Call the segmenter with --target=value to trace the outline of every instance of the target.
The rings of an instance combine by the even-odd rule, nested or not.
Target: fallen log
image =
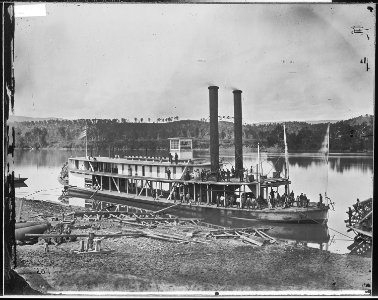
[[[30,240],[33,236],[36,237],[40,234],[43,234],[50,226],[50,224],[46,223],[43,224],[33,225],[32,226],[24,227],[19,228],[15,229],[15,240],[19,241],[23,241]]]
[[[113,221],[118,222],[122,224],[126,224],[139,227],[150,227],[150,225],[147,225],[139,223],[135,223],[123,220],[115,220]]]
[[[277,240],[274,238],[270,236],[264,232],[262,231],[256,230],[256,232],[257,232],[269,239],[271,243],[275,243]]]
[[[166,221],[170,220],[168,221],[174,221],[179,219],[177,218],[165,218],[151,217],[153,218],[149,217],[145,218],[146,217],[136,217],[136,220],[139,221]]]
[[[150,234],[151,233],[147,234],[143,237],[149,237],[155,239],[168,241],[175,242],[181,242],[180,240],[169,238],[163,237],[158,235]]]
[[[88,216],[92,215],[96,215],[107,216],[110,214],[117,215],[121,215],[121,214],[130,216],[137,215],[135,216],[142,215],[148,215],[145,213],[139,213],[124,211],[75,211],[74,214],[74,216],[78,217],[86,215]]]
[[[260,228],[250,227],[247,227],[243,228],[234,228],[222,229],[210,230],[211,233],[222,232],[228,232],[243,231],[247,231],[245,232],[258,230],[260,231],[263,231],[271,229],[272,228]]]
[[[262,246],[263,244],[263,242],[257,240],[256,237],[252,238],[253,237],[247,237],[243,235],[236,231],[235,233],[240,236],[240,240],[241,239],[248,242],[252,244],[254,244],[258,246]]]

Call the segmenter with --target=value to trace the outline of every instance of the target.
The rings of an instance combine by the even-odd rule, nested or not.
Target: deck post
[[[119,194],[120,192],[120,179],[121,178],[117,177],[118,189]]]
[[[134,182],[136,195],[138,195],[138,190],[137,183],[137,179],[135,179]]]
[[[213,195],[211,185],[210,187],[210,202],[212,205],[213,201]]]
[[[195,203],[197,199],[196,194],[196,185],[194,181],[193,186],[193,197]]]
[[[148,190],[147,186],[148,184],[148,182],[146,179],[145,193],[147,198],[148,194]]]
[[[224,194],[223,192],[224,196],[224,200],[225,198],[223,205],[224,203],[224,207],[226,207],[227,200],[226,199],[226,192],[225,185],[223,185],[224,189]]]
[[[156,181],[155,183],[155,196],[157,199],[158,195],[158,185]]]
[[[100,178],[101,186],[101,192],[103,189],[103,177],[101,174]]]
[[[109,191],[111,191],[111,179],[112,178],[108,177],[109,181]]]
[[[210,199],[210,195],[209,186],[207,183],[207,204],[209,204]]]
[[[126,193],[130,192],[129,191],[128,187],[129,183],[129,181],[127,177],[126,180],[126,184],[125,182],[126,186]]]

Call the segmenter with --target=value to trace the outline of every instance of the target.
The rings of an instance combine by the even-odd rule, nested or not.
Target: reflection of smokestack
[[[243,169],[243,158],[242,137],[242,112],[241,95],[242,91],[240,90],[235,90],[233,91],[234,97],[234,132],[235,154],[235,171],[238,171]]]
[[[219,144],[218,121],[218,91],[219,87],[215,86],[209,86],[209,99],[210,121],[210,152],[211,168],[211,172],[217,172],[219,168]]]

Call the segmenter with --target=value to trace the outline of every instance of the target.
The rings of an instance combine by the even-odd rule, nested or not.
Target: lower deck
[[[116,192],[114,191],[105,191],[86,189],[74,187],[68,187],[70,197],[79,197],[84,196],[91,199],[126,205],[132,206],[155,211],[163,209],[170,208],[170,213],[180,212],[181,216],[183,213],[188,217],[197,217],[204,213],[214,215],[218,218],[253,219],[262,221],[296,223],[323,223],[327,221],[328,217],[328,208],[316,208],[316,203],[312,203],[307,207],[290,207],[288,208],[278,207],[270,209],[268,208],[262,208],[260,209],[248,207],[241,208],[240,205],[236,205],[225,207],[222,204],[214,202],[208,203],[200,201],[199,202],[189,201],[189,202],[177,200],[169,200],[166,198],[155,198],[150,196],[136,195]]]

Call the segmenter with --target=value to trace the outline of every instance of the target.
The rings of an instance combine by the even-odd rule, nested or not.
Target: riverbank
[[[43,244],[25,245],[17,246],[18,267],[16,271],[35,289],[44,293],[64,291],[101,291],[146,292],[179,291],[256,291],[317,291],[366,290],[365,284],[371,284],[371,259],[358,256],[336,254],[279,241],[275,244],[270,244],[259,247],[243,243],[239,240],[227,239],[212,240],[208,243],[198,243],[180,244],[143,237],[134,238],[126,237],[104,239],[103,246],[115,251],[111,254],[78,256],[69,251],[79,249],[79,241],[68,242],[55,246],[50,244],[50,252],[44,253]],[[45,202],[24,200],[22,212],[23,220],[30,220],[37,214],[65,214],[79,209],[71,206]],[[117,232],[133,227],[105,220],[100,223],[100,231]],[[197,230],[205,232],[210,229],[192,225],[190,231]],[[185,232],[186,228],[178,226],[170,229]],[[16,212],[18,212],[19,200],[16,200]]]

